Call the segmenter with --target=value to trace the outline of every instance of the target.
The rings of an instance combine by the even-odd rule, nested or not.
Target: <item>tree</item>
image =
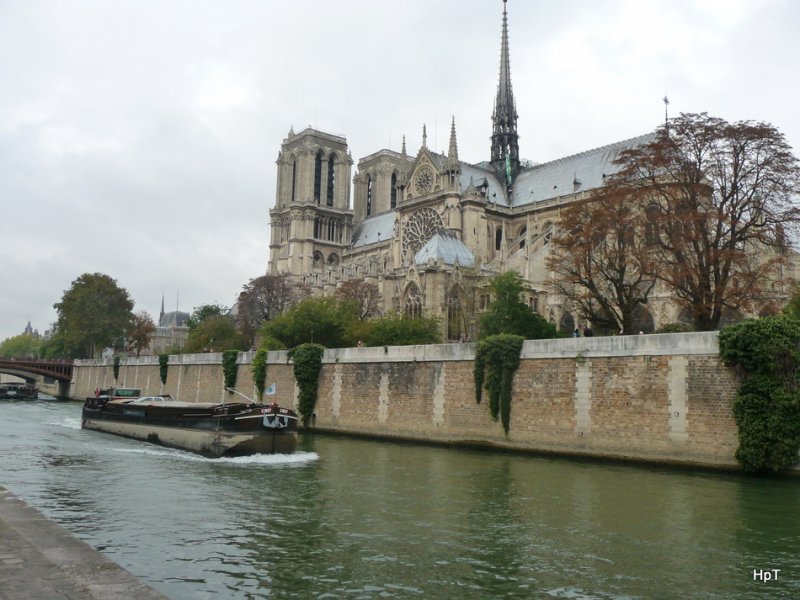
[[[194,308],[192,313],[187,320],[186,324],[190,331],[196,328],[200,323],[209,318],[222,316],[229,313],[229,309],[223,305],[215,304],[206,304]]]
[[[247,341],[236,328],[232,315],[222,315],[208,314],[191,329],[186,343],[183,349],[187,353],[208,351],[213,352],[221,352],[234,349],[239,350],[248,347]]]
[[[292,283],[286,275],[272,275],[268,274],[250,280],[239,295],[237,303],[237,324],[241,332],[247,337],[251,344],[259,328],[267,321],[271,320],[284,313],[287,308],[310,294],[310,290],[307,285],[300,283]]]
[[[399,313],[395,313],[375,319],[369,321],[367,331],[362,335],[367,346],[433,344],[442,343],[441,324],[439,319],[422,315],[414,317]]]
[[[22,334],[5,339],[0,343],[0,356],[20,358],[30,358],[38,356],[40,352],[41,341],[39,338],[26,334]]]
[[[523,278],[515,271],[509,271],[495,277],[490,284],[490,289],[494,298],[487,313],[482,316],[480,323],[481,336],[497,335],[505,333],[523,336],[526,339],[538,339],[559,337],[556,328],[528,306],[521,298],[523,290]]]
[[[122,348],[124,338],[132,319],[133,302],[126,290],[118,286],[116,280],[106,275],[98,273],[91,274],[85,273],[72,282],[70,289],[65,291],[61,301],[53,305],[58,314],[57,329],[63,340],[65,352],[70,356],[83,357],[97,357],[104,348],[111,347],[118,350]]]
[[[71,352],[67,349],[64,335],[59,331],[56,328],[50,338],[42,341],[40,348],[40,354],[42,358],[51,359],[61,359],[78,358],[77,352]]]
[[[353,301],[357,307],[357,316],[359,320],[363,320],[380,315],[380,295],[378,285],[358,279],[351,279],[341,284],[336,290],[334,295],[339,299]]]
[[[149,347],[150,341],[152,336],[156,331],[156,326],[152,317],[145,311],[138,311],[133,316],[131,322],[131,327],[127,335],[128,347],[136,352],[136,357],[140,356],[141,351]]]
[[[800,221],[800,211],[794,201],[800,189],[800,172],[797,159],[781,133],[770,124],[750,121],[732,123],[702,114],[682,114],[659,129],[654,141],[623,152],[618,161],[620,170],[608,180],[604,195],[628,197],[638,210],[647,214],[648,237],[655,255],[650,274],[666,286],[682,306],[691,313],[695,330],[717,329],[725,310],[749,311],[770,300],[770,288],[779,266],[785,259],[788,234]]]
[[[356,313],[353,304],[349,302],[342,302],[333,297],[320,297],[306,299],[291,308],[284,314],[263,325],[260,333],[265,338],[275,338],[291,349],[303,343],[316,343],[330,348],[352,346],[352,340],[349,333],[351,324],[356,320]]]
[[[554,272],[553,286],[555,291],[576,307],[580,317],[591,322],[593,327],[600,331],[639,331],[637,320],[655,285],[655,279],[652,275],[654,252],[644,233],[646,229],[645,216],[627,194],[602,189],[590,199],[574,203],[563,212],[560,224],[560,233],[552,238],[552,252],[547,260],[549,269]]]

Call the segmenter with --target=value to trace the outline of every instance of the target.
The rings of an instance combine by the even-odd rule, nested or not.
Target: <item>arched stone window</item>
[[[328,258],[326,263],[330,266],[338,266],[340,262],[340,260],[337,254],[335,253],[331,253]]]
[[[565,312],[562,316],[559,323],[559,330],[564,333],[572,335],[576,327],[575,321],[573,316],[570,312]]]
[[[291,197],[290,201],[294,204],[296,197],[296,190],[297,168],[296,157],[292,156],[292,173],[291,178],[292,176],[291,187]]]
[[[523,249],[526,244],[527,230],[527,226],[522,226],[519,231],[517,236],[519,245],[519,249]]]
[[[314,177],[314,199],[317,204],[321,203],[320,202],[321,190],[322,168],[322,161],[323,153],[320,149],[316,154],[315,158]]]
[[[322,268],[324,264],[324,258],[323,254],[319,251],[315,251],[313,255],[313,268]]]
[[[463,291],[460,286],[456,285],[451,288],[448,294],[447,301],[447,339],[455,341],[463,341],[468,332],[467,328],[463,297],[464,297]]]
[[[396,173],[392,173],[391,180],[391,185],[390,208],[395,209],[397,205],[397,177]]]
[[[661,212],[660,207],[656,204],[652,204],[645,210],[645,243],[648,245],[655,245],[660,241],[659,224]]]
[[[422,296],[418,287],[415,282],[410,282],[407,287],[404,295],[403,306],[403,310],[404,314],[410,317],[417,317],[422,315]]]
[[[502,247],[502,228],[501,226],[497,226],[495,232],[495,250],[499,251]]]
[[[326,202],[327,206],[333,206],[334,202],[335,173],[335,158],[332,154],[328,161],[327,186],[326,198]]]

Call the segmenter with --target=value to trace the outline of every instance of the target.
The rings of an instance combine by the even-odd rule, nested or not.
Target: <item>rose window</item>
[[[408,259],[412,257],[434,235],[443,229],[443,222],[441,217],[438,212],[431,208],[423,208],[414,212],[406,221],[403,228],[403,236],[402,243],[404,255]]]

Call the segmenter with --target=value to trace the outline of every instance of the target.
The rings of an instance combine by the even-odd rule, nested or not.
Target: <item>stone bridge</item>
[[[54,381],[57,385],[57,397],[65,397],[69,396],[69,390],[74,364],[72,360],[53,360],[0,357],[0,372],[18,377],[30,382],[38,382],[42,380],[46,382]]]

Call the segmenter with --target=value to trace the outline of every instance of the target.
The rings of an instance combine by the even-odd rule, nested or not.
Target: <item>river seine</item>
[[[80,428],[80,404],[44,400],[0,403],[0,483],[171,599],[327,598],[437,598],[448,599],[541,598],[800,598],[800,479],[766,478],[525,456],[306,435],[295,455],[212,460]]]

